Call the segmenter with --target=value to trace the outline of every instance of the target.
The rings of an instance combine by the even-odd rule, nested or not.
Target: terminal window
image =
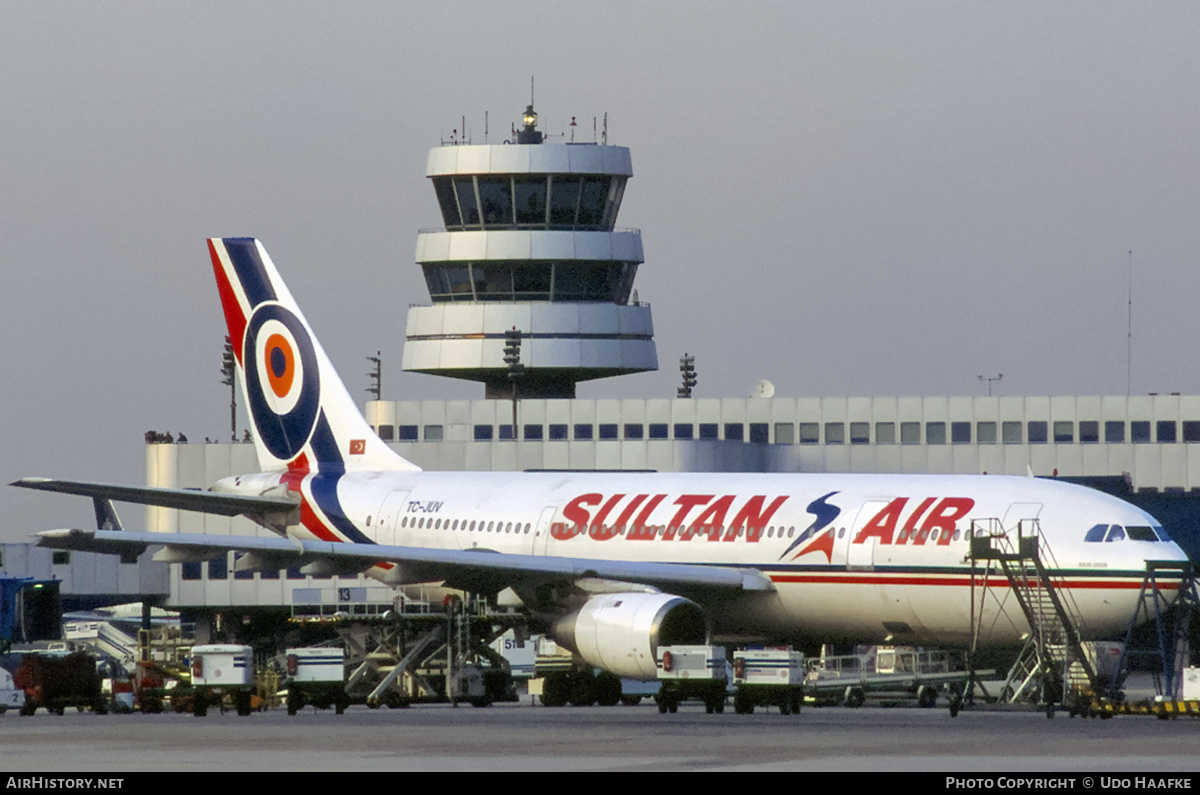
[[[650,423],[648,430],[650,439],[669,439],[669,426],[665,423]]]
[[[442,441],[444,432],[442,425],[425,425],[423,431],[424,441]]]
[[[901,443],[908,445],[920,444],[921,438],[921,423],[917,422],[902,422],[900,427],[901,435]]]
[[[819,444],[819,424],[810,422],[799,423],[799,440],[801,444]]]
[[[719,429],[717,423],[700,423],[699,428],[699,437],[702,439],[719,439]]]
[[[1082,443],[1099,443],[1099,421],[1081,421],[1079,424],[1079,441]]]
[[[639,440],[644,438],[644,426],[640,424],[631,424],[624,424],[624,438],[628,440]]]
[[[494,431],[492,425],[475,425],[473,430],[474,434],[474,440],[479,441],[488,441],[492,440]]]
[[[997,427],[995,422],[989,421],[981,421],[976,424],[976,437],[977,443],[981,445],[986,444],[990,445],[997,443]]]
[[[725,423],[725,439],[732,441],[744,441],[744,426],[740,423]]]
[[[544,430],[542,425],[538,424],[526,424],[523,429],[523,438],[527,440],[542,440]]]
[[[400,425],[398,428],[398,435],[399,441],[418,441],[418,426],[414,425]]]
[[[757,444],[765,444],[769,443],[769,425],[766,423],[749,423],[749,442]]]
[[[1150,428],[1150,421],[1132,421],[1130,424],[1130,441],[1135,444],[1144,443],[1148,443],[1151,441]]]
[[[946,422],[930,422],[926,424],[926,443],[932,445],[944,445],[946,442]]]
[[[971,441],[971,422],[951,422],[951,442],[954,444],[969,444]]]
[[[674,438],[679,439],[693,439],[695,430],[693,425],[690,423],[678,423],[674,425]]]
[[[394,438],[394,426],[390,425],[380,425],[378,428],[377,433],[381,440],[386,441],[392,441]]]
[[[585,424],[575,424],[573,428],[573,435],[574,439],[584,441],[594,439],[594,430],[592,425],[584,423]]]
[[[551,424],[549,427],[549,439],[555,441],[568,440],[568,424]]]
[[[1021,444],[1023,439],[1022,430],[1022,424],[1018,421],[1006,421],[1002,423],[1002,440],[1004,444]]]
[[[845,443],[845,427],[844,423],[829,422],[831,423],[825,423],[825,443],[828,445],[841,445]]]
[[[498,439],[510,441],[514,439],[514,426],[511,424],[498,425]]]
[[[1177,440],[1177,426],[1175,421],[1158,421],[1156,424],[1156,439],[1158,443],[1175,443]]]
[[[1074,423],[1070,421],[1055,421],[1053,424],[1053,438],[1055,443],[1074,443]]]
[[[1105,421],[1105,443],[1125,443],[1125,425],[1124,421]]]
[[[875,436],[877,445],[890,445],[896,443],[896,431],[894,422],[877,422],[875,425]]]
[[[786,423],[775,423],[774,427],[775,439],[776,444],[795,444],[795,427],[791,422]]]
[[[1048,425],[1046,421],[1030,421],[1027,425],[1027,438],[1029,444],[1037,444],[1046,443],[1048,439]]]
[[[603,423],[599,425],[599,439],[604,440],[615,440],[619,438],[618,429],[618,425],[615,423]]]
[[[852,422],[850,425],[850,443],[854,445],[870,444],[870,435],[869,437],[870,424],[866,422]]]
[[[1183,421],[1183,442],[1200,442],[1200,421]]]

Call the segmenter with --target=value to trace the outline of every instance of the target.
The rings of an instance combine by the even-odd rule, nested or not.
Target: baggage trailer
[[[101,679],[97,671],[96,660],[84,652],[74,652],[69,654],[27,654],[13,675],[14,686],[24,691],[24,702],[21,707],[21,715],[33,715],[40,706],[53,713],[62,715],[67,707],[90,708],[98,714],[108,713],[108,702],[101,690]]]
[[[728,677],[725,647],[709,645],[678,645],[660,647],[656,667],[661,690],[656,698],[660,713],[675,713],[681,700],[698,699],[704,702],[707,713],[723,713],[727,695]]]
[[[789,647],[783,648],[738,650],[734,652],[733,670],[736,689],[734,699],[735,713],[740,714],[752,714],[756,706],[777,706],[782,714],[799,714],[803,702],[806,673],[804,654]]]
[[[808,661],[806,683],[808,694],[820,701],[840,703],[853,708],[862,707],[868,693],[916,699],[919,706],[929,708],[935,706],[940,692],[946,690],[952,717],[961,709],[963,694],[972,676],[970,671],[959,670],[945,650],[926,651],[910,647],[879,646],[866,648],[853,655],[825,656]],[[977,677],[987,672],[975,672]]]
[[[255,688],[251,647],[230,644],[195,645],[192,649],[191,667],[193,699],[193,714],[198,717],[206,716],[209,705],[220,705],[225,696],[230,696],[240,717],[251,714],[253,705],[252,701]]]
[[[343,714],[350,701],[345,688],[345,652],[342,648],[323,647],[287,648],[285,661],[287,680],[287,710],[289,715],[293,715],[306,705],[312,705],[318,709],[336,708],[336,714]]]

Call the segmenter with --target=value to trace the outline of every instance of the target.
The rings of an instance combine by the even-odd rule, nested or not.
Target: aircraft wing
[[[769,578],[757,569],[638,561],[620,561],[497,553],[485,550],[446,550],[427,548],[263,537],[70,529],[46,531],[38,534],[38,546],[136,557],[153,545],[166,545],[154,559],[172,562],[213,558],[229,550],[241,551],[278,569],[322,561],[351,570],[363,571],[377,564],[400,566],[403,582],[444,581],[452,587],[473,590],[498,589],[516,580],[535,580],[597,578],[666,587],[684,587],[726,591],[767,591],[775,589]]]
[[[299,509],[299,498],[285,497],[238,495],[196,490],[130,486],[36,478],[23,478],[9,485],[26,488],[126,502],[229,516],[263,516],[289,513]]]

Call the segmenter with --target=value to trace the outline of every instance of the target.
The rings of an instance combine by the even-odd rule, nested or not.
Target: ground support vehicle
[[[658,651],[657,668],[660,690],[657,698],[659,713],[675,713],[680,702],[689,699],[703,700],[708,713],[723,713],[727,695],[729,678],[725,647],[709,645],[676,645],[661,647]]]
[[[39,707],[45,707],[51,712],[62,715],[66,708],[91,709],[100,714],[108,712],[108,702],[101,690],[101,678],[97,672],[96,660],[84,652],[73,652],[64,654],[28,654],[13,675],[14,685],[23,691],[25,699],[21,709],[21,715],[33,715]]]
[[[192,704],[193,714],[198,717],[206,716],[209,705],[220,705],[226,695],[231,698],[239,715],[246,716],[252,712],[255,686],[251,647],[231,644],[194,645],[191,656],[192,692]]]
[[[948,653],[942,650],[927,651],[908,647],[880,647],[862,647],[857,654],[840,656],[824,656],[807,661],[806,692],[820,703],[841,703],[848,707],[861,707],[868,693],[884,697],[907,698],[915,697],[919,706],[929,708],[935,706],[940,692],[946,690],[951,715],[956,715],[961,707],[963,695],[972,675],[969,671],[961,670]],[[989,673],[976,671],[976,677]]]
[[[22,689],[15,687],[12,675],[6,668],[0,668],[0,715],[4,714],[8,709],[21,709],[25,702],[25,695]]]
[[[739,714],[752,714],[756,706],[777,706],[782,714],[799,714],[804,696],[804,686],[806,674],[804,654],[789,647],[780,649],[756,649],[738,650],[734,652],[733,670],[736,689],[734,700],[735,711]]]
[[[293,715],[304,706],[312,705],[319,709],[335,708],[337,714],[342,714],[351,701],[345,690],[345,652],[342,648],[323,647],[287,648],[285,660],[288,714]]]

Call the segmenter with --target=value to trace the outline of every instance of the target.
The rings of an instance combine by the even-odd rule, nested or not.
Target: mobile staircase
[[[1001,702],[1033,701],[1044,706],[1048,717],[1052,717],[1057,703],[1075,712],[1084,703],[1090,703],[1096,693],[1108,693],[1111,683],[1098,675],[1093,657],[1083,643],[1080,612],[1069,590],[1063,587],[1063,578],[1055,573],[1060,568],[1040,531],[1038,519],[1023,519],[1018,522],[1014,533],[1006,533],[998,519],[973,520],[971,532],[973,636],[972,659],[980,633],[984,606],[989,597],[995,598],[1003,611],[1006,599],[996,592],[992,574],[997,566],[1007,582],[1009,591],[1019,606],[1029,630],[1018,658],[1009,671],[1000,692]]]

